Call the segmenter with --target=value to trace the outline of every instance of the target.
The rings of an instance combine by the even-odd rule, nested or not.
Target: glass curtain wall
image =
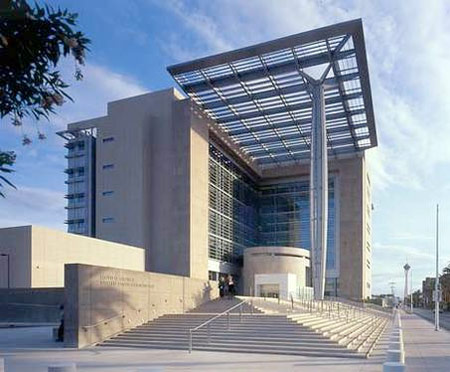
[[[257,245],[257,200],[258,196],[255,184],[236,165],[214,146],[210,144],[209,171],[209,257],[224,262],[236,263],[242,256],[244,248]]]
[[[311,249],[310,230],[309,179],[306,179],[258,187],[244,172],[215,146],[211,144],[209,162],[209,257],[224,262],[236,263],[242,255],[243,248],[254,246],[282,246],[297,247],[307,249]],[[327,269],[336,269],[336,248],[335,235],[336,230],[335,189],[335,178],[330,176],[329,183]]]

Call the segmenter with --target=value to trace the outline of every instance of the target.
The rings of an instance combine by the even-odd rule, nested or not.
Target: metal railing
[[[4,305],[21,306],[39,307],[54,308],[58,308],[62,305],[51,304],[47,304],[31,303],[11,302],[0,302],[0,305]]]
[[[210,344],[211,342],[211,323],[225,315],[227,316],[227,330],[231,329],[230,328],[230,312],[238,308],[239,308],[239,322],[242,322],[242,307],[247,304],[247,300],[242,300],[241,302],[233,306],[221,313],[216,315],[199,325],[194,328],[189,329],[188,350],[190,354],[192,352],[193,342],[193,333],[207,326],[207,343]],[[251,300],[250,303],[250,313],[253,314],[253,305]]]
[[[106,325],[111,321],[117,318],[121,318],[123,319],[126,317],[125,314],[118,314],[118,315],[102,320],[94,324],[86,326],[82,326],[81,329],[82,327],[84,331],[88,331],[88,329],[94,328],[100,325]]]

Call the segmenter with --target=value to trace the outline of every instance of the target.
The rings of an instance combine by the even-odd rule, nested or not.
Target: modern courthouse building
[[[67,141],[67,216],[68,232],[144,248],[146,253],[146,270],[214,280],[221,275],[231,274],[236,277],[244,294],[284,291],[266,277],[259,288],[255,278],[243,278],[244,252],[249,256],[254,267],[258,255],[267,258],[265,265],[270,268],[270,260],[287,259],[290,266],[298,260],[307,274],[297,276],[296,288],[308,286],[327,295],[361,299],[371,296],[371,201],[370,182],[364,151],[377,145],[376,134],[362,24],[359,19],[172,66],[167,69],[184,93],[172,88],[108,103],[106,116],[70,124],[61,134]],[[274,277],[289,274],[271,271]]]

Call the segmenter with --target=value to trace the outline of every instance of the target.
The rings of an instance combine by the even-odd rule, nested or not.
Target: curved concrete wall
[[[255,294],[255,275],[276,274],[295,274],[297,277],[297,287],[305,287],[307,283],[306,278],[306,268],[310,266],[310,251],[300,248],[273,246],[250,247],[244,250],[244,265],[243,269],[244,287],[244,295],[251,295]]]

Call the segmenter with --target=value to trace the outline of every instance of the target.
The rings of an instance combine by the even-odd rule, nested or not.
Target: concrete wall
[[[90,264],[138,270],[144,270],[145,264],[145,253],[143,249],[58,231],[36,226],[25,226],[0,229],[0,252],[10,254],[11,288],[64,287],[64,263],[75,263]],[[6,275],[2,275],[1,287],[7,287]],[[2,274],[6,271],[2,270]]]
[[[60,314],[60,307],[64,302],[64,288],[49,288],[27,289],[23,288],[17,289],[8,289],[2,288],[0,291],[0,323],[55,323],[59,323],[61,319]]]
[[[134,327],[147,321],[168,313],[182,313],[218,296],[217,283],[191,278],[155,273],[115,269],[103,267],[74,264],[66,265],[65,286],[66,290],[65,307],[66,311],[65,336],[65,347],[83,347],[103,340],[125,329]]]
[[[0,229],[0,254],[9,254],[9,268],[8,265],[8,260],[6,256],[0,256],[0,288],[7,288],[8,284],[8,274],[9,276],[11,288],[28,288],[32,286],[31,265],[31,226],[25,226],[21,227],[5,228]]]
[[[208,221],[208,122],[194,111],[191,101],[185,99],[173,88],[108,103],[108,116],[97,121],[97,188],[96,229],[98,238],[146,248],[146,270],[207,279]],[[103,169],[104,165],[114,164],[113,168]],[[113,191],[112,195],[103,195],[104,191]],[[114,139],[103,143],[106,138]]]
[[[306,268],[310,266],[309,251],[303,249],[288,247],[253,247],[244,249],[244,265],[243,269],[244,289],[244,295],[252,295],[256,289],[255,276],[259,274],[261,275],[268,274],[292,274],[296,275],[297,281],[297,288],[306,286]],[[282,294],[284,298],[287,294]],[[287,284],[284,286],[287,288]]]

